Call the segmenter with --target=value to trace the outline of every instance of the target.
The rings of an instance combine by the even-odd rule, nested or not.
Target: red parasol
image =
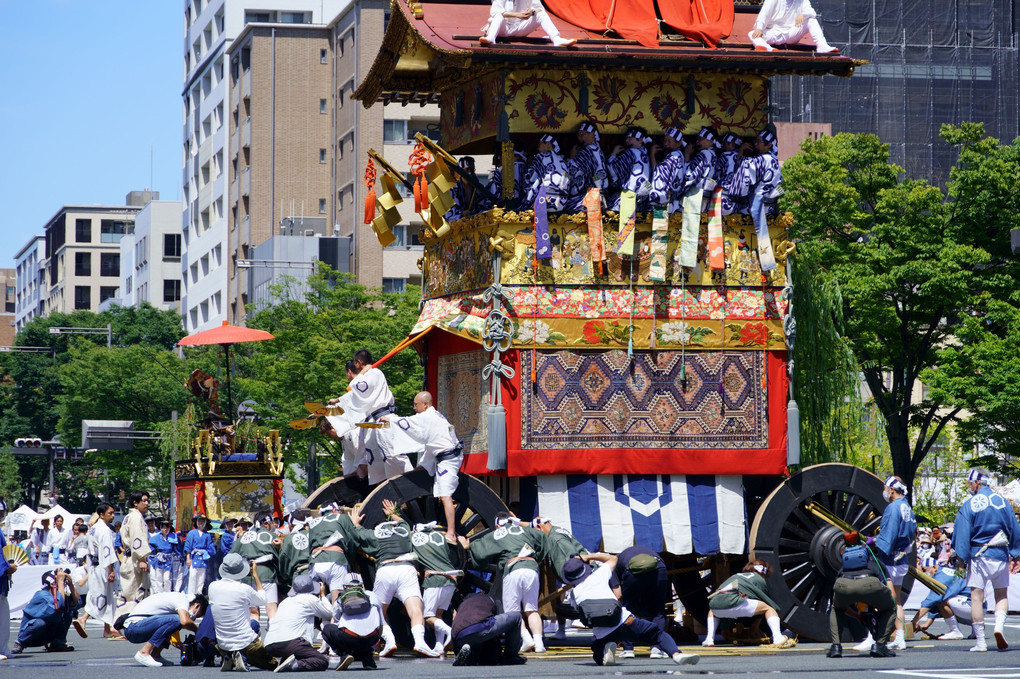
[[[231,344],[276,339],[273,335],[266,331],[240,326],[229,325],[224,320],[221,326],[189,335],[179,341],[178,346],[220,345],[226,348],[227,360],[226,380],[227,384],[227,415],[233,420],[230,386],[230,357],[229,348]]]

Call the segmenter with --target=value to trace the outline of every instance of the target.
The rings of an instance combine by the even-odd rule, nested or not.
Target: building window
[[[413,140],[416,133],[420,133],[432,140],[438,143],[440,140],[440,131],[438,121],[433,122],[417,121],[409,121],[407,125],[408,128],[407,135],[408,140]]]
[[[100,266],[100,275],[106,277],[119,277],[120,273],[120,253],[101,253]]]
[[[119,243],[126,231],[127,222],[116,220],[101,220],[101,243]]]
[[[324,214],[326,211],[326,199],[319,199],[318,205],[320,214]]]
[[[250,11],[245,13],[245,23],[268,23],[272,22],[272,15],[267,12],[258,12]]]
[[[325,164],[327,160],[327,150],[324,148],[319,148],[319,163]]]
[[[406,279],[402,278],[383,278],[382,293],[403,293],[406,289]]]
[[[327,64],[327,50],[325,49],[320,49],[320,63],[323,64]]]
[[[91,276],[91,253],[85,252],[77,252],[75,255],[75,276]]]
[[[384,120],[384,126],[383,130],[384,136],[384,142],[389,143],[399,143],[407,141],[406,121],[402,120]]]
[[[320,99],[319,102],[319,110],[320,114],[324,114],[327,113],[327,100],[325,99]]]
[[[165,279],[163,282],[163,301],[166,303],[176,302],[180,301],[181,295],[181,283],[180,279]]]
[[[100,295],[99,300],[100,304],[101,304],[108,299],[115,298],[117,297],[118,290],[118,286],[101,286],[100,289]]]
[[[91,290],[90,286],[75,286],[74,308],[77,310],[89,310],[91,307]]]
[[[181,256],[181,234],[164,234],[164,247],[163,258],[164,260],[173,259],[179,260]]]
[[[284,11],[280,13],[280,23],[289,23],[300,24],[311,23],[311,18],[310,13],[304,12],[288,12]]]
[[[91,219],[75,219],[75,242],[80,243],[91,243]]]

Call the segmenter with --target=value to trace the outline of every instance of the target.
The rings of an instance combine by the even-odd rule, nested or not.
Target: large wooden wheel
[[[886,503],[882,495],[884,482],[876,476],[855,466],[843,464],[823,464],[806,468],[794,474],[768,496],[757,513],[751,529],[751,558],[763,558],[773,569],[768,581],[771,596],[781,607],[780,615],[787,626],[803,636],[822,641],[829,641],[829,609],[834,583],[841,565],[842,531],[806,510],[806,505],[813,500],[858,530],[862,536],[874,536],[879,526]],[[908,595],[914,580],[908,575],[903,584],[904,597]]]
[[[381,506],[384,499],[392,500],[406,520],[411,524],[435,521],[445,527],[445,516],[441,503],[432,495],[433,479],[424,469],[417,468],[411,471],[383,482],[366,495],[347,478],[336,478],[326,483],[309,496],[304,506],[311,509],[336,501],[349,506],[362,501],[363,526],[373,526],[386,520]],[[457,534],[472,538],[480,537],[493,528],[496,514],[508,510],[498,495],[478,478],[462,472],[459,475],[459,485],[453,496],[456,506],[455,514]],[[467,571],[467,555],[461,550],[459,568],[464,568],[465,574],[458,584],[458,592],[465,594],[478,589],[488,592],[498,598],[499,580],[494,567],[481,571]],[[389,608],[390,623],[399,643],[404,646],[413,645],[405,612],[397,600]],[[374,563],[362,556],[356,565],[368,588],[374,583]],[[427,626],[427,639],[432,642],[431,627]],[[459,593],[454,600],[455,606],[459,601]]]

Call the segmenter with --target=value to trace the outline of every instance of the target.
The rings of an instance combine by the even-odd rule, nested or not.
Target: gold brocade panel
[[[205,481],[205,497],[207,516],[214,520],[221,520],[227,516],[247,515],[251,517],[260,512],[273,511],[273,479],[237,478],[239,479],[218,479]]]
[[[503,215],[494,210],[456,223],[452,234],[440,240],[426,240],[423,262],[425,297],[432,298],[484,288],[491,284],[491,252],[488,239],[498,230],[513,236],[513,254],[503,255],[500,283],[514,285],[629,286],[630,273],[636,272],[635,286],[673,285],[783,288],[786,284],[785,257],[790,214],[783,214],[769,220],[770,235],[779,266],[763,276],[757,256],[757,239],[751,219],[745,215],[724,216],[724,249],[726,269],[714,273],[707,265],[707,216],[703,216],[699,240],[697,267],[685,271],[678,263],[681,223],[679,214],[671,216],[668,229],[667,258],[664,281],[652,281],[650,274],[650,244],[652,235],[650,222],[639,223],[636,229],[636,257],[623,259],[614,253],[618,232],[617,221],[606,218],[603,237],[608,257],[602,264],[602,274],[592,262],[587,223],[579,220],[584,215],[565,215],[549,221],[553,258],[535,263],[535,239],[529,212]]]
[[[496,138],[504,99],[510,134],[574,134],[582,121],[594,121],[603,134],[623,133],[630,126],[637,125],[656,135],[669,127],[678,127],[688,134],[695,133],[705,125],[747,136],[754,135],[767,124],[767,79],[761,76],[705,73],[694,74],[641,71],[632,72],[560,69],[522,69],[508,72],[505,81],[502,73],[490,73],[441,94],[441,107],[444,112],[441,125],[442,145],[453,153],[476,141]]]
[[[542,133],[575,132],[582,121],[595,121],[603,134],[624,132],[628,126],[639,125],[651,133],[660,133],[670,126],[681,128],[686,134],[694,133],[706,125],[743,135],[754,135],[767,124],[767,79],[760,76],[724,74],[694,74],[641,71],[632,72],[584,70],[514,70],[508,75],[506,84],[511,133]]]

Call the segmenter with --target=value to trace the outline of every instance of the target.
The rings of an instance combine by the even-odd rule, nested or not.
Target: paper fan
[[[19,545],[11,543],[7,545],[3,548],[3,552],[4,556],[8,562],[20,566],[29,562],[29,557],[25,549]]]

